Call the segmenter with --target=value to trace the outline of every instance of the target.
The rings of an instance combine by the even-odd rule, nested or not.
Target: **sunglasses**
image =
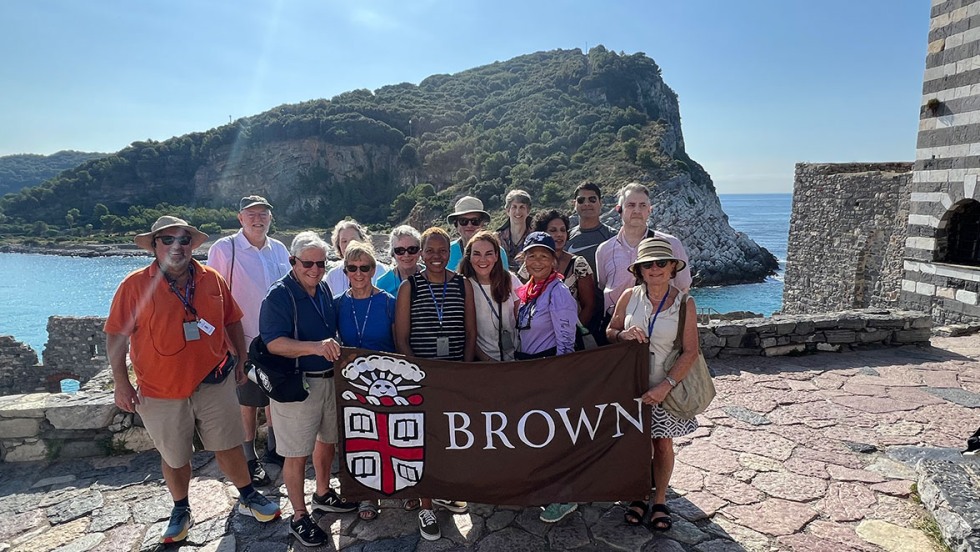
[[[190,244],[192,240],[191,236],[184,235],[179,237],[166,235],[167,236],[158,236],[156,239],[158,240],[166,246],[169,246],[173,244],[175,240],[182,246],[186,246]]]
[[[290,264],[294,266],[297,261],[301,264],[303,268],[310,269],[315,265],[319,268],[326,268],[326,261],[310,261],[299,259],[295,257],[290,257]]]
[[[359,266],[355,265],[345,265],[345,271],[349,273],[354,273],[358,271],[363,272],[361,273],[366,273],[373,269],[373,267],[366,265]]]
[[[660,268],[665,268],[672,260],[659,259],[661,260],[657,260],[641,263],[640,267],[645,270],[652,268],[655,265]]]
[[[460,218],[456,218],[456,222],[458,226],[463,226],[463,227],[472,225],[473,226],[483,226],[483,219]]]
[[[594,196],[588,196],[586,197],[578,197],[576,198],[576,202],[581,205],[582,204],[586,203],[587,200],[590,203],[597,203],[598,199],[598,197]]]
[[[417,246],[410,246],[408,247],[396,247],[392,249],[394,255],[398,256],[402,255],[409,254],[413,255],[419,253],[421,247]]]

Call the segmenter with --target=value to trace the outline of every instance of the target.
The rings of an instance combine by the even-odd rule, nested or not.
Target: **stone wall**
[[[0,395],[6,395],[36,391],[41,384],[38,378],[38,358],[36,353],[32,348],[10,336],[0,336]]]
[[[794,193],[789,236],[783,300],[783,313],[818,313],[870,307],[893,308],[899,305],[902,276],[902,258],[906,235],[906,222],[909,210],[909,187],[912,163],[895,163],[796,164]]]
[[[932,326],[931,318],[923,312],[882,309],[859,309],[834,313],[806,315],[779,315],[771,317],[733,321],[716,321],[699,326],[702,351],[707,359],[720,356],[774,356],[818,352],[839,352],[870,346],[928,345]]]
[[[73,317],[51,316],[47,323],[48,338],[42,355],[45,372],[49,374],[68,373],[83,382],[87,381],[105,368],[109,364],[105,349],[106,337],[103,329],[105,317]]]
[[[980,200],[980,190],[977,184],[980,171],[980,73],[976,68],[977,51],[980,46],[980,3],[976,0],[933,0],[922,94],[916,156],[910,192],[911,197],[901,297],[903,305],[930,313],[937,324],[980,322],[980,302],[978,298],[980,267],[944,262],[947,243],[947,232],[952,212],[963,206]]]

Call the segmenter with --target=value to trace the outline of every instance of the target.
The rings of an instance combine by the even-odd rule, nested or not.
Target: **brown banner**
[[[507,363],[469,363],[438,361],[345,348],[335,370],[340,437],[342,493],[347,499],[430,497],[463,500],[491,504],[530,505],[558,502],[584,502],[642,498],[650,486],[650,411],[637,400],[647,389],[648,354],[646,348],[634,343],[626,343],[552,358]]]

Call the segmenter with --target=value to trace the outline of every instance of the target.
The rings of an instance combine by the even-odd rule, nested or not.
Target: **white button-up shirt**
[[[611,314],[619,298],[625,290],[634,286],[636,281],[635,276],[629,269],[637,257],[639,244],[635,247],[629,245],[621,229],[617,235],[599,245],[596,254],[597,284],[603,293],[605,311]],[[667,240],[671,245],[674,256],[685,262],[685,268],[677,273],[671,284],[683,293],[690,289],[692,282],[690,264],[686,250],[678,238],[662,232],[648,230],[646,237],[657,237]]]
[[[259,249],[250,243],[241,230],[236,234],[219,239],[209,248],[207,265],[218,271],[230,286],[233,297],[243,312],[242,324],[247,344],[259,334],[259,315],[261,304],[272,284],[290,271],[289,254],[283,243],[275,239],[267,237],[265,245]],[[233,247],[234,249],[234,266],[232,270]]]

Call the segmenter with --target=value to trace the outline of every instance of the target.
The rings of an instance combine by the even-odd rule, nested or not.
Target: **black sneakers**
[[[342,500],[332,488],[323,496],[319,496],[314,491],[311,501],[311,510],[318,512],[341,513],[346,513],[355,511],[358,507],[358,503],[354,502],[347,502]]]
[[[422,538],[428,541],[433,541],[441,539],[441,531],[436,517],[432,509],[423,509],[419,511],[418,517],[420,534]]]
[[[299,540],[304,546],[311,547],[318,547],[328,543],[329,537],[316,523],[308,514],[304,514],[301,518],[292,520],[290,523],[289,532]]]

